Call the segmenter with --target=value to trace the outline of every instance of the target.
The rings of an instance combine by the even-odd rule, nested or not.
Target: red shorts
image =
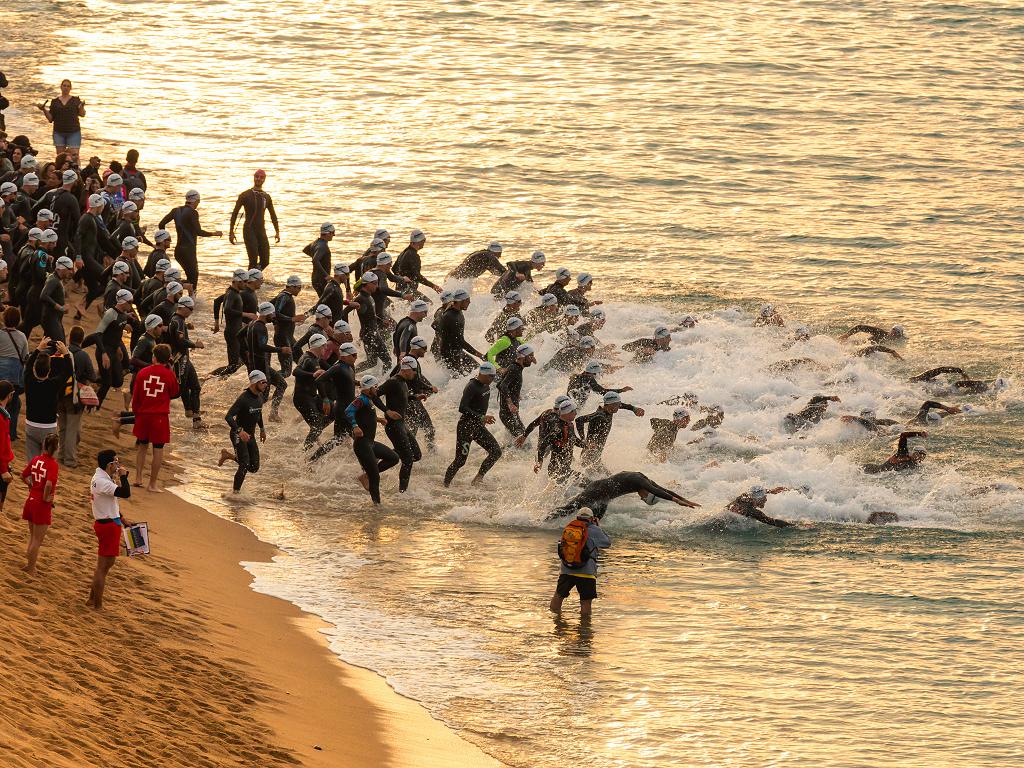
[[[94,523],[94,530],[97,536],[99,544],[98,549],[98,556],[103,557],[117,557],[120,552],[120,546],[122,538],[122,526],[116,523],[102,523],[96,520]]]
[[[135,415],[135,423],[133,427],[133,435],[142,443],[150,443],[156,446],[163,446],[170,442],[170,435],[169,414],[141,413]]]
[[[52,504],[37,500],[27,499],[23,509],[22,519],[26,520],[37,525],[52,525]]]

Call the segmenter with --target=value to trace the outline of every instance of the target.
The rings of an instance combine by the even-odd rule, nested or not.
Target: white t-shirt
[[[91,481],[90,490],[93,515],[96,520],[111,519],[116,519],[120,517],[119,510],[119,499],[113,495],[119,487],[102,468],[97,468]]]

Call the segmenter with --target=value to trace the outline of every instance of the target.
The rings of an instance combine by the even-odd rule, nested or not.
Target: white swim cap
[[[275,314],[275,309],[273,304],[269,302],[262,302],[258,305],[258,309],[257,311],[259,316],[264,317],[271,316]]]
[[[689,412],[684,408],[675,408],[672,415],[673,420],[681,420],[689,418]]]
[[[338,353],[342,356],[354,356],[358,354],[358,350],[354,344],[350,342],[345,342],[339,346]]]
[[[173,266],[169,266],[164,272],[165,281],[176,281],[180,280],[181,276],[181,270],[177,267]]]
[[[531,263],[538,265],[542,265],[546,263],[546,257],[543,252],[538,250],[534,252],[531,256]]]
[[[557,304],[557,298],[552,294],[544,294],[540,296],[540,306],[545,307],[553,306]]]
[[[361,280],[363,284],[373,284],[379,282],[379,277],[374,271],[368,271],[361,274]]]
[[[68,184],[76,182],[78,179],[78,175],[75,170],[70,169],[66,169],[62,174],[62,180],[63,184]]]
[[[186,192],[185,198],[186,202],[191,202],[200,200],[200,193],[196,190],[193,189]]]
[[[382,252],[377,255],[376,260],[376,264],[379,266],[383,266],[387,265],[392,264],[393,260],[391,254],[386,252]]]
[[[471,299],[470,293],[464,288],[459,288],[454,291],[452,296],[452,300],[459,302]]]
[[[348,322],[343,319],[335,322],[333,326],[334,330],[339,333],[351,333],[351,327]]]
[[[411,370],[415,371],[418,370],[418,363],[416,358],[411,356],[406,356],[401,359],[400,370]]]
[[[328,342],[327,338],[321,334],[313,334],[310,338],[308,343],[311,350],[319,349],[327,344]]]
[[[49,209],[45,209],[45,208],[38,211],[36,218],[43,221],[54,221],[54,214]]]
[[[489,362],[485,362],[481,363],[477,372],[481,375],[493,376],[497,374],[497,369],[495,365]]]
[[[130,200],[126,200],[121,206],[120,213],[134,213],[138,211],[136,203]]]
[[[584,286],[591,283],[593,281],[593,277],[588,273],[584,272],[579,274],[578,274],[576,279],[579,286]]]
[[[602,320],[606,319],[606,314],[604,310],[599,307],[596,307],[589,310],[589,315],[596,320]]]
[[[263,274],[261,270],[253,268],[248,271],[246,281],[259,281],[263,280]]]
[[[570,398],[566,397],[566,399],[557,404],[556,409],[560,415],[566,415],[577,410],[577,404]]]
[[[505,295],[506,304],[511,304],[520,303],[522,299],[520,293],[517,291],[511,290],[513,291],[508,291]]]
[[[183,286],[178,282],[172,280],[166,284],[166,296],[170,297],[174,295],[183,291]]]
[[[123,185],[123,179],[118,173],[112,173],[108,175],[105,183],[107,187],[115,187]],[[198,197],[198,193],[195,193],[197,197]]]
[[[16,194],[19,188],[12,182],[5,182],[2,184],[0,184],[0,195]]]
[[[335,228],[332,223],[323,223],[320,227],[320,233],[322,234],[335,233]]]
[[[140,187],[135,187],[130,191],[128,196],[129,200],[136,201],[145,199],[145,191]]]
[[[516,356],[519,357],[524,358],[529,356],[535,354],[533,347],[528,344],[520,344],[516,349]]]
[[[506,324],[506,331],[511,331],[519,329],[524,327],[524,322],[520,317],[513,315],[507,319]]]
[[[366,374],[360,378],[360,388],[366,390],[372,389],[377,386],[379,382],[378,378],[370,374]]]
[[[89,208],[100,208],[104,207],[106,202],[104,198],[99,194],[93,194],[90,195],[88,202]]]
[[[74,262],[70,258],[66,256],[62,256],[57,259],[55,263],[55,268],[74,269]],[[5,264],[6,267],[6,261]]]
[[[111,268],[111,274],[116,276],[129,273],[130,269],[129,265],[123,261],[116,261]]]
[[[122,289],[115,294],[115,303],[117,304],[130,303],[134,301],[134,295],[130,290]]]
[[[584,370],[586,374],[596,375],[601,373],[603,367],[601,363],[597,361],[592,361],[587,364]]]
[[[502,253],[503,249],[501,244],[495,241],[489,244],[488,250],[493,253],[498,254]]]
[[[184,295],[179,298],[177,302],[178,306],[187,307],[185,308],[193,309],[195,305],[195,302],[193,298],[187,295]]]
[[[265,373],[260,370],[253,370],[248,374],[248,378],[250,385],[262,382],[266,382],[267,380]]]
[[[418,229],[414,229],[410,234],[410,243],[415,243],[424,241],[426,239],[425,235],[422,230]]]
[[[350,270],[349,265],[342,263],[336,263],[333,267],[333,275],[342,275],[349,274]]]
[[[427,349],[428,345],[427,341],[421,336],[414,336],[410,341],[409,345],[410,349],[416,348],[417,349]]]
[[[583,336],[579,341],[579,347],[582,349],[592,349],[596,348],[596,342],[594,338],[590,336]]]
[[[671,334],[668,328],[664,326],[658,326],[655,330],[654,334],[654,338],[657,339],[670,338]]]
[[[565,280],[569,279],[571,276],[571,272],[566,268],[562,267],[557,269],[555,273],[556,281]]]
[[[40,239],[42,243],[56,243],[58,240],[58,236],[55,230],[48,228],[42,232]]]
[[[767,489],[760,485],[755,485],[749,491],[748,495],[755,499],[766,498],[768,494]]]
[[[286,287],[297,288],[303,287],[303,283],[300,277],[296,275],[289,275],[286,280]]]
[[[567,317],[580,317],[581,313],[580,309],[577,305],[569,304],[563,307],[563,314]]]
[[[158,243],[162,242],[171,238],[169,231],[162,229],[158,229],[154,234],[154,241]]]
[[[126,251],[129,250],[134,250],[139,248],[139,240],[133,236],[126,236],[121,243],[122,249]]]
[[[145,319],[145,326],[148,331],[164,324],[164,320],[160,315],[154,314],[149,314]]]
[[[444,289],[440,294],[439,299],[442,304],[446,304],[452,301],[453,291],[448,289]]]
[[[429,311],[429,306],[427,302],[421,299],[412,301],[409,308],[410,312],[420,312],[425,313]]]
[[[603,396],[603,401],[605,405],[611,404],[622,403],[621,395],[617,392],[613,391],[606,391]]]

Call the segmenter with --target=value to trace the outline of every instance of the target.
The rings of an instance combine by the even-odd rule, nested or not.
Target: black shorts
[[[556,592],[560,597],[564,598],[568,597],[574,586],[577,590],[581,600],[594,600],[597,596],[596,578],[577,576],[569,574],[560,574],[556,587]]]

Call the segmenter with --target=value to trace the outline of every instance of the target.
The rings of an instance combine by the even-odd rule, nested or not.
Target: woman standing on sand
[[[70,80],[64,79],[60,85],[61,94],[52,100],[48,107],[45,103],[38,105],[38,109],[42,111],[48,122],[53,123],[53,141],[57,153],[66,152],[73,155],[77,159],[82,140],[80,118],[85,116],[85,104],[79,97],[71,95],[72,84]]]
[[[52,510],[59,471],[57,462],[54,457],[59,443],[57,434],[48,434],[43,443],[43,452],[28,463],[21,474],[23,480],[29,487],[29,494],[24,506],[22,518],[28,522],[29,530],[29,540],[27,550],[27,562],[23,570],[34,575],[39,551],[52,520]]]

